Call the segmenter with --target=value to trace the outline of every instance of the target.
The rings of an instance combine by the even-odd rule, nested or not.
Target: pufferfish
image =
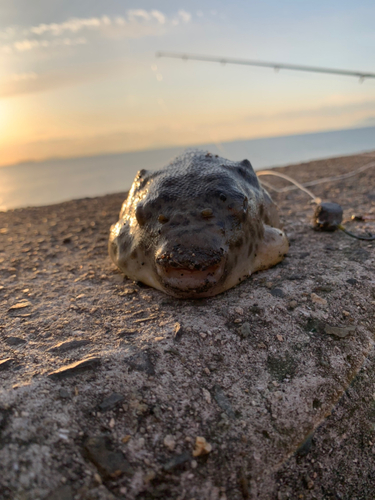
[[[257,176],[248,160],[233,162],[201,150],[190,150],[177,157],[166,167],[157,171],[139,170],[121,209],[118,222],[111,227],[109,241],[109,255],[117,267],[130,279],[142,282],[177,298],[198,298],[214,296],[237,285],[256,271],[263,270],[275,265],[283,259],[289,248],[288,240],[281,227],[276,206],[268,193],[260,184]]]

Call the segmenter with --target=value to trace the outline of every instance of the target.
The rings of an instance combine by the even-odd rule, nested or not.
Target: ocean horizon
[[[218,144],[209,143],[197,145],[119,153],[105,154],[84,157],[53,159],[37,162],[33,161],[0,167],[0,211],[31,206],[48,205],[79,198],[98,196],[127,190],[131,185],[137,171],[143,168],[155,170],[167,165],[172,158],[189,148],[197,148],[206,150],[232,160],[238,161],[247,158],[256,170],[306,162],[314,160],[360,153],[375,150],[375,127],[358,128],[253,139],[231,141]]]

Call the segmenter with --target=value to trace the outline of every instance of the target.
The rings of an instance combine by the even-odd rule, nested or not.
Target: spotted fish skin
[[[201,150],[190,150],[177,157],[166,168],[156,171],[139,171],[122,206],[118,222],[111,227],[109,242],[109,254],[114,263],[121,269],[128,278],[142,282],[175,297],[184,298],[196,298],[213,296],[234,286],[257,270],[265,269],[279,263],[288,251],[288,241],[281,228],[276,207],[267,191],[262,187],[249,161],[233,162]]]

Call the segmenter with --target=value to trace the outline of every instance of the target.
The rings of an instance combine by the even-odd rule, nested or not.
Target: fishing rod
[[[209,62],[214,62],[224,64],[233,64],[272,68],[276,71],[283,69],[310,72],[332,74],[346,76],[351,76],[359,78],[359,82],[362,83],[365,78],[375,78],[375,73],[360,71],[343,70],[341,69],[316,67],[312,66],[300,65],[252,60],[234,58],[220,57],[201,55],[197,55],[182,53],[164,52],[160,51],[156,53],[156,57],[164,57],[181,59],[185,61],[190,60]]]

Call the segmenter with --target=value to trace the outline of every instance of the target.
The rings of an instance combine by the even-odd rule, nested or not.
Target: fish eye
[[[220,193],[219,197],[221,201],[225,202],[227,199],[226,195],[224,193]]]
[[[136,208],[135,213],[136,218],[139,225],[142,226],[146,223],[148,218],[149,218],[148,215],[145,210],[143,205],[139,204],[138,204]]]

